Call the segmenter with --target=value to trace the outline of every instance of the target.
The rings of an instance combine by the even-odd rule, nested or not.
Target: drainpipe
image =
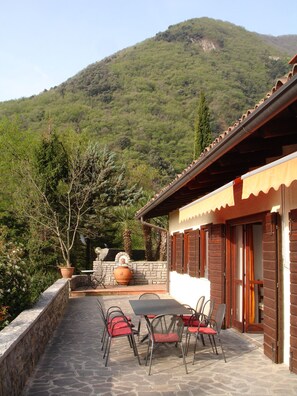
[[[169,267],[168,263],[169,253],[169,247],[170,239],[169,230],[168,230],[164,228],[147,222],[143,220],[143,217],[139,218],[139,219],[142,225],[148,226],[148,227],[156,229],[160,231],[162,231],[166,232],[167,238],[167,269],[166,267],[167,272],[166,291],[169,292]]]

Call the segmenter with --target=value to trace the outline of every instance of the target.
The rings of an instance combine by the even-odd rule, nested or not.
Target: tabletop
[[[131,306],[135,314],[136,315],[140,315],[144,316],[149,315],[174,314],[180,315],[192,313],[180,303],[174,299],[147,299],[139,300],[129,300]]]

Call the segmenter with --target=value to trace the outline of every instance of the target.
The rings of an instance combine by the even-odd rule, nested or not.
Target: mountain
[[[289,71],[288,61],[297,51],[296,35],[276,37],[260,35],[230,23],[206,18],[199,18],[186,21],[169,27],[166,31],[158,33],[153,37],[92,64],[60,85],[33,97],[0,103],[0,117],[18,118],[21,127],[35,133],[41,133],[47,130],[49,124],[60,134],[66,133],[69,128],[109,146],[128,167],[131,180],[139,182],[148,190],[157,190],[193,160],[194,124],[200,91],[204,91],[210,110],[214,137],[236,121],[248,108],[252,107],[271,89],[277,77],[281,77]]]

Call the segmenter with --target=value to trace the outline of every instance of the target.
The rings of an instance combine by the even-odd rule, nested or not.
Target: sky
[[[91,64],[124,49],[154,36],[158,33],[166,30],[170,26],[194,18],[207,17],[230,22],[242,27],[249,31],[276,36],[280,35],[297,34],[297,10],[295,0],[287,0],[283,3],[276,0],[131,0],[0,0],[0,101],[28,97],[60,84]]]

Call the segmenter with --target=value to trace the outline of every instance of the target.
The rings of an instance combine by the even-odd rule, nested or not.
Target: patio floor
[[[263,354],[261,336],[250,337],[240,334],[233,330],[224,330],[222,336],[227,363],[224,363],[221,353],[217,356],[211,353],[208,342],[206,347],[199,346],[195,364],[192,365],[193,352],[191,347],[187,359],[189,374],[186,376],[178,348],[173,355],[172,349],[162,348],[156,352],[152,367],[152,376],[147,376],[148,368],[143,364],[148,344],[138,344],[142,365],[139,365],[130,348],[126,338],[115,340],[111,347],[109,366],[105,369],[102,357],[100,338],[102,327],[97,308],[97,297],[107,306],[120,305],[125,312],[130,315],[137,326],[138,320],[134,315],[128,299],[137,299],[138,295],[108,295],[71,298],[64,316],[47,347],[24,391],[22,396],[83,395],[112,395],[167,396],[176,395],[180,396],[193,395],[297,395],[297,375],[290,373],[287,365],[275,365]],[[168,294],[162,294],[161,298],[167,298]]]

